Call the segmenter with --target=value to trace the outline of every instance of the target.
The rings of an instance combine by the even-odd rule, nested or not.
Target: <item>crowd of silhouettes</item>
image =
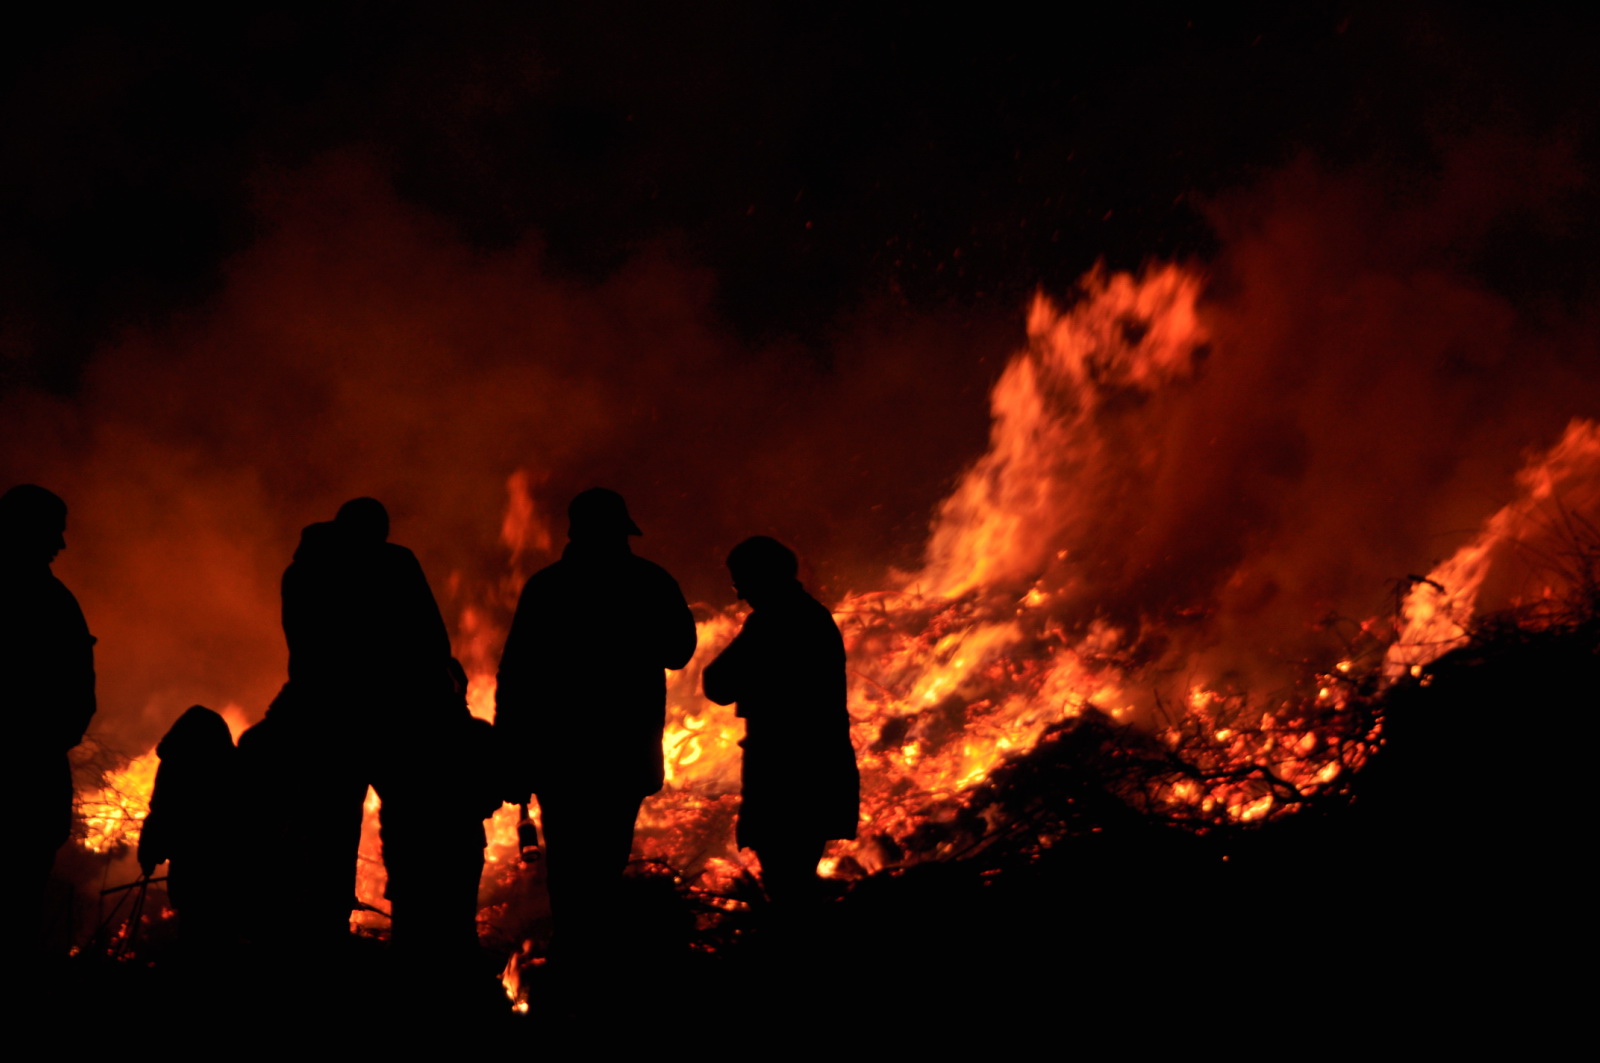
[[[559,559],[531,576],[522,591],[499,664],[494,726],[468,712],[467,679],[423,570],[412,551],[389,541],[389,514],[375,498],[356,498],[305,531],[282,580],[282,619],[288,652],[287,680],[261,720],[235,742],[223,717],[198,704],[183,712],[157,747],[160,767],[137,858],[146,877],[166,864],[168,893],[187,949],[209,959],[246,937],[303,960],[348,940],[366,792],[377,791],[395,962],[432,998],[472,985],[478,950],[478,893],[486,841],[483,822],[501,803],[538,801],[553,929],[551,955],[578,985],[597,988],[623,960],[615,909],[642,802],[664,784],[665,672],[686,667],[698,645],[695,619],[674,577],[631,551],[630,540],[642,534],[619,493],[597,487],[577,495],[569,506],[569,541]],[[753,610],[742,632],[704,671],[705,696],[736,709],[747,725],[738,845],[755,850],[775,912],[795,912],[815,902],[818,863],[827,840],[855,836],[859,786],[846,709],[843,641],[831,614],[800,585],[796,555],[772,538],[741,542],[727,558],[736,592]],[[55,852],[70,836],[72,791],[67,752],[81,740],[95,707],[92,638],[74,596],[52,575],[49,564],[64,546],[66,505],[43,488],[23,484],[0,497],[0,650],[9,714],[24,731],[22,806],[27,866],[42,893]],[[257,827],[258,846],[292,861],[293,884],[244,916],[232,904],[246,861],[231,840],[231,797],[259,786],[278,794],[276,815]]]

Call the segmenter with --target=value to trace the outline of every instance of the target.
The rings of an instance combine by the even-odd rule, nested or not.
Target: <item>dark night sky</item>
[[[929,17],[924,7],[712,4],[245,5],[164,18],[123,6],[97,16],[64,6],[6,34],[0,107],[8,160],[0,181],[0,390],[27,384],[70,394],[86,359],[128,325],[150,324],[216,293],[225,262],[260,236],[253,204],[259,188],[333,150],[355,147],[375,158],[401,197],[447,220],[470,245],[488,250],[538,238],[550,268],[587,282],[606,278],[645,244],[662,243],[713,274],[720,316],[750,342],[798,341],[825,362],[833,329],[862,307],[888,300],[916,310],[958,308],[976,327],[1011,328],[1030,290],[1065,285],[1098,259],[1133,267],[1149,256],[1205,255],[1212,242],[1204,205],[1305,154],[1328,166],[1378,166],[1398,196],[1429,180],[1445,144],[1487,123],[1565,140],[1585,165],[1595,158],[1593,28],[1550,13],[1466,16],[1437,9],[1351,4],[1160,7],[1065,5],[1045,16],[997,4]],[[1562,231],[1506,237],[1480,266],[1492,284],[1581,294],[1589,287],[1596,212],[1574,206]],[[1530,239],[1538,260],[1561,268],[1529,278]]]
[[[359,493],[384,499],[455,622],[469,604],[504,622],[507,565],[543,563],[509,548],[502,522],[518,475],[558,549],[566,498],[599,482],[623,491],[649,536],[641,550],[676,573],[693,601],[728,605],[725,552],[750,533],[779,535],[805,558],[820,594],[883,588],[920,564],[933,513],[989,436],[988,390],[1019,345],[1036,290],[1067,300],[1095,262],[1132,270],[1152,260],[1204,264],[1211,322],[1229,338],[1193,392],[1193,411],[1130,431],[1193,489],[1135,504],[1138,492],[1084,497],[1094,527],[1134,529],[1098,541],[1115,572],[1136,532],[1156,561],[1211,550],[1192,578],[1194,609],[1210,609],[1248,556],[1279,615],[1371,610],[1387,579],[1428,568],[1504,501],[1525,447],[1550,447],[1571,418],[1600,416],[1595,360],[1596,33],[1568,15],[1357,4],[1026,9],[992,4],[932,16],[921,6],[397,4],[228,7],[162,18],[141,9],[44,8],[0,39],[5,167],[0,172],[0,481],[51,484],[74,506],[70,549],[59,565],[102,637],[108,703],[147,735],[160,734],[176,704],[237,702],[258,713],[282,679],[276,584],[302,527]],[[1166,607],[1127,593],[1129,615]]]
[[[597,483],[622,490],[646,534],[640,552],[671,570],[702,615],[734,604],[723,560],[749,534],[773,534],[794,546],[819,597],[914,588],[952,490],[990,438],[990,388],[1019,347],[1035,292],[1069,307],[1086,270],[1170,262],[1203,279],[1204,344],[1166,390],[1081,384],[1102,402],[1072,432],[1026,437],[1069,440],[1029,496],[1060,528],[1004,514],[1056,581],[1048,627],[1003,652],[1051,654],[1058,638],[1102,642],[1132,697],[1178,705],[1194,683],[1270,697],[1335,652],[1342,619],[1387,615],[1407,573],[1427,573],[1520,492],[1515,472],[1600,411],[1599,50],[1595,19],[1520,5],[1485,14],[1414,3],[1012,5],[534,2],[244,2],[155,14],[156,5],[41,4],[0,31],[0,489],[29,480],[57,489],[72,507],[68,550],[55,565],[97,635],[97,743],[137,755],[197,702],[259,720],[286,677],[279,580],[304,527],[358,494],[385,500],[399,541],[416,550],[475,683],[492,675],[522,578],[560,549],[566,499]],[[1045,375],[1038,405],[1076,409],[1070,387]],[[1020,585],[995,587],[984,608],[1013,608]],[[1509,575],[1486,606],[1497,609],[1523,591]],[[1600,526],[1600,487],[1574,512]]]
[[[228,5],[162,18],[143,8],[44,7],[0,37],[0,481],[54,485],[74,508],[69,551],[58,566],[101,637],[102,725],[118,748],[141,749],[195,701],[261,712],[283,680],[277,582],[302,527],[358,493],[385,499],[455,624],[471,605],[503,624],[518,556],[502,533],[509,483],[525,480],[558,549],[564,500],[597,482],[623,490],[648,534],[642,551],[676,573],[693,601],[727,605],[726,549],[752,532],[779,535],[805,557],[821,594],[878,589],[918,566],[934,510],[989,434],[988,389],[1018,346],[1033,292],[1066,297],[1096,261],[1131,270],[1149,261],[1205,262],[1212,321],[1232,342],[1174,419],[1129,422],[1182,489],[1169,499],[1083,494],[1093,536],[1066,546],[1118,568],[1134,538],[1158,561],[1209,549],[1183,607],[1245,617],[1222,634],[1245,647],[1334,610],[1368,616],[1388,579],[1433,565],[1506,499],[1524,448],[1551,446],[1570,418],[1598,416],[1594,176],[1599,89],[1592,23],[1541,11],[1477,15],[1418,5],[1062,6],[1051,16],[1003,3],[929,16],[926,5],[810,6],[710,3]],[[1135,616],[1168,608],[1113,585]],[[1110,466],[1106,483],[1135,485],[1141,474]],[[473,650],[492,668],[493,638]]]
[[[382,497],[426,571],[474,681],[492,674],[521,577],[559,550],[565,500],[599,482],[623,491],[646,533],[641,552],[671,570],[697,608],[730,606],[726,550],[752,533],[793,544],[819,597],[905,587],[917,572],[938,506],[989,438],[989,389],[1026,338],[1029,299],[1041,290],[1065,306],[1095,263],[1130,271],[1152,261],[1202,264],[1210,347],[1167,397],[1107,392],[1102,435],[1082,433],[1084,482],[1056,492],[1072,520],[1044,544],[1065,603],[1031,653],[1113,618],[1107,661],[1154,630],[1126,687],[1176,705],[1195,681],[1269,697],[1334,645],[1335,619],[1383,614],[1408,573],[1427,573],[1515,495],[1515,471],[1580,418],[1600,421],[1599,19],[1542,6],[1353,1],[1231,4],[622,2],[237,1],[203,5],[35,3],[0,31],[0,485],[32,480],[59,490],[74,509],[60,573],[97,634],[98,742],[131,755],[150,748],[186,705],[201,703],[259,719],[286,676],[278,583],[302,528],[356,494]],[[519,504],[548,541],[525,552],[507,531]],[[1532,702],[1503,708],[1532,734],[1557,726]]]

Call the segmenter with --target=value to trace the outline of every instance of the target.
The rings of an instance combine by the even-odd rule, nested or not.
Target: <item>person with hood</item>
[[[372,782],[380,797],[381,844],[386,873],[385,899],[389,902],[395,953],[408,965],[411,987],[425,1006],[470,1006],[483,1001],[505,1005],[502,987],[489,970],[474,970],[478,955],[478,894],[487,840],[484,822],[501,804],[490,770],[494,756],[491,725],[471,715],[466,704],[467,676],[454,657],[449,661],[457,692],[450,705],[428,719],[415,721],[388,748],[396,755],[376,765]]]
[[[766,892],[776,907],[799,908],[816,894],[816,869],[828,840],[855,838],[859,803],[859,774],[850,737],[843,639],[829,611],[806,592],[797,577],[799,563],[793,552],[773,538],[753,537],[735,546],[726,560],[738,595],[753,610],[733,642],[703,670],[704,695],[717,704],[737,704],[737,715],[744,719],[741,805],[737,825],[737,845],[756,851]]]
[[[558,953],[582,963],[597,962],[610,947],[604,928],[614,920],[615,893],[631,851],[634,827],[643,799],[664,785],[662,738],[665,720],[665,669],[683,669],[694,653],[697,637],[693,616],[676,581],[661,567],[632,553],[628,538],[642,534],[619,493],[596,487],[578,494],[569,505],[569,542],[559,560],[531,576],[522,591],[498,669],[496,729],[509,758],[522,773],[513,786],[521,800],[531,791],[537,796],[546,845],[546,871]]]
[[[196,704],[179,717],[156,748],[160,763],[147,816],[142,825],[137,856],[143,874],[151,877],[162,862],[168,864],[167,894],[178,917],[182,939],[204,952],[218,949],[228,939],[233,893],[241,885],[237,859],[241,846],[240,831],[249,829],[248,817],[240,816],[243,805],[237,770],[237,751],[228,725],[218,713]]]
[[[75,596],[53,575],[50,565],[65,546],[67,507],[60,497],[39,486],[24,483],[0,495],[0,708],[11,731],[10,791],[16,796],[10,812],[17,844],[17,872],[38,901],[42,899],[56,852],[71,833],[73,787],[68,752],[81,742],[96,707],[93,639]]]

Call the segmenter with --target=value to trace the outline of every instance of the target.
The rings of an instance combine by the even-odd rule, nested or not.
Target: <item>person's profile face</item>
[[[15,530],[8,537],[7,552],[20,559],[26,559],[31,562],[41,561],[47,564],[54,561],[61,551],[65,549],[65,522],[44,520]]]

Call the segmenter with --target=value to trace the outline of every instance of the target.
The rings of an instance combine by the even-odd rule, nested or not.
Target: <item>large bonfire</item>
[[[934,515],[921,565],[876,591],[848,594],[832,605],[848,649],[852,734],[864,784],[859,836],[830,848],[823,870],[840,878],[869,875],[891,866],[952,856],[971,834],[936,829],[954,821],[985,824],[987,785],[999,768],[1086,715],[1134,730],[1177,767],[1140,793],[1140,811],[1205,825],[1272,820],[1358,772],[1381,737],[1364,717],[1353,722],[1345,711],[1352,696],[1414,675],[1463,639],[1487,584],[1499,580],[1495,601],[1535,604],[1567,593],[1559,568],[1527,562],[1560,553],[1562,528],[1600,510],[1600,425],[1576,420],[1553,448],[1529,459],[1508,501],[1470,542],[1427,574],[1402,579],[1394,614],[1340,619],[1309,615],[1273,667],[1249,672],[1273,681],[1251,688],[1225,665],[1240,633],[1217,602],[1145,595],[1166,605],[1137,612],[1106,607],[1105,588],[1150,578],[1144,571],[1110,571],[1104,554],[1082,549],[1106,518],[1108,501],[1171,488],[1165,456],[1125,413],[1159,407],[1189,387],[1213,352],[1200,272],[1168,264],[1136,276],[1094,271],[1068,307],[1037,296],[1028,315],[1028,346],[1013,357],[992,390],[989,449],[966,470]],[[667,866],[698,890],[721,891],[747,867],[732,841],[739,782],[739,720],[700,694],[700,672],[739,630],[741,611],[700,608],[698,651],[687,669],[668,675],[667,787],[645,805],[634,855]],[[104,853],[136,841],[156,768],[153,750],[108,773],[102,787],[79,794],[84,848]],[[471,711],[493,718],[495,660],[503,636],[481,608],[457,616],[456,651],[469,666]],[[520,875],[517,810],[508,805],[493,817],[482,899],[488,911]],[[509,547],[553,540],[530,501],[528,475],[512,476],[504,536]],[[377,799],[370,794],[359,893],[380,908],[384,878],[376,831]]]

